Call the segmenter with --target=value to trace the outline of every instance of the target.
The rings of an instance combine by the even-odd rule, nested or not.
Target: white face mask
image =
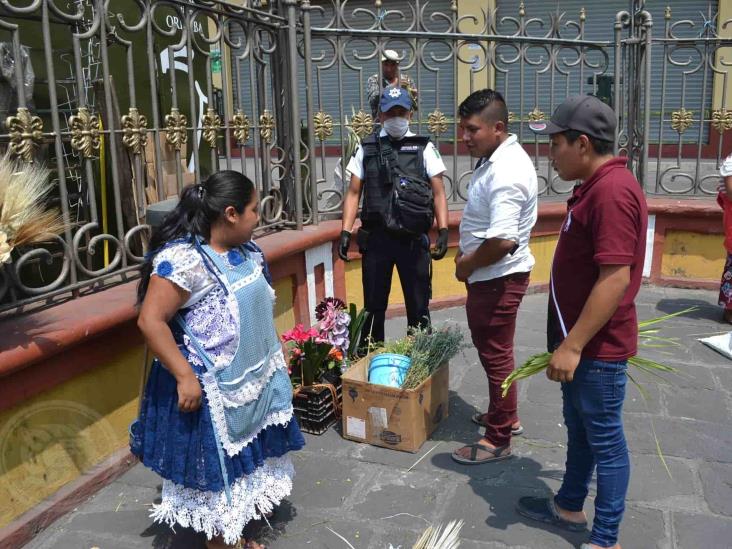
[[[384,130],[386,131],[388,135],[395,139],[401,139],[405,135],[409,128],[409,119],[402,117],[394,117],[384,120],[383,125]]]

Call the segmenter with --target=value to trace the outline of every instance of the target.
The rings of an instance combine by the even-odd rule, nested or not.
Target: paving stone
[[[658,417],[654,419],[655,430],[664,455],[692,459],[697,459],[701,456],[708,460],[728,463],[732,462],[732,429],[726,425],[693,420]],[[624,423],[626,436],[631,452],[654,455],[657,451],[649,416],[635,415],[634,421],[627,418]]]
[[[693,549],[729,547],[729,542],[732,538],[732,519],[705,515],[693,515],[681,513],[672,513],[673,526],[676,537],[676,546],[680,549]]]
[[[627,384],[626,389],[626,396],[623,408],[624,412],[632,412],[649,413],[655,415],[661,414],[663,409],[662,402],[661,389],[665,387],[654,381],[640,381],[636,375],[635,378],[642,386],[645,396],[632,382]]]
[[[728,393],[732,393],[732,361],[728,361],[726,364],[717,368],[712,369],[712,373],[717,379],[722,389]]]
[[[461,534],[465,539],[486,542],[499,542],[511,546],[541,547],[546,549],[576,546],[587,539],[587,534],[574,534],[546,525],[524,519],[514,510],[519,497],[526,495],[548,495],[550,491],[542,480],[532,476],[530,472],[523,480],[521,487],[509,483],[510,475],[470,479],[464,486],[459,486],[449,503],[449,508],[465,520],[466,526]],[[540,470],[540,465],[536,464],[535,470]]]
[[[661,374],[661,378],[646,376],[639,376],[639,381],[645,379],[644,383],[649,385],[654,383],[674,389],[679,388],[690,388],[716,390],[718,387],[708,363],[695,361],[693,357],[687,355],[687,351],[674,352],[673,359],[657,350],[642,350],[639,354],[644,357],[675,368],[679,371],[678,375],[674,374]]]
[[[559,407],[561,412],[562,400],[562,395],[561,384],[548,379],[544,373],[539,373],[524,381],[518,383],[528,386],[526,400],[528,401],[522,406],[522,410],[527,408],[535,404],[551,407]]]
[[[669,416],[676,417],[701,420],[716,423],[729,423],[729,417],[726,400],[718,389],[678,387],[667,386],[663,388],[666,406]]]
[[[716,513],[728,516],[732,516],[732,465],[726,464],[705,462],[700,465],[699,470],[703,485],[704,491],[704,496],[711,510]]]
[[[566,444],[567,436],[566,430],[564,426],[561,408],[561,396],[557,401],[555,405],[543,405],[529,402],[519,403],[519,415],[525,430],[525,437],[536,439],[547,441],[554,443]],[[531,384],[535,383],[532,379]]]
[[[89,532],[75,531],[59,531],[51,538],[42,541],[37,539],[24,546],[27,549],[88,549],[94,547],[98,547],[104,549],[111,547],[145,548],[150,547],[164,547],[173,549],[173,545],[159,545],[155,546],[151,544],[150,540],[142,538],[135,538],[131,536],[123,541],[117,536],[110,535],[99,529],[96,531]],[[194,545],[189,543],[186,549],[203,549],[203,543],[201,542]],[[177,545],[174,549],[183,549],[183,545]]]
[[[374,477],[372,483],[358,495],[358,502],[353,505],[352,510],[359,516],[369,520],[376,526],[381,527],[382,523],[410,528],[419,528],[425,520],[429,524],[434,522],[438,515],[438,499],[442,488],[438,479],[433,475],[418,473],[381,472],[378,476]]]
[[[306,501],[309,506],[320,508],[339,508],[351,494],[356,484],[370,470],[367,468],[355,469],[349,459],[341,459],[325,454],[318,455],[307,452],[300,452],[294,460],[296,475],[291,496],[294,501]]]
[[[621,526],[619,540],[623,547],[650,549],[670,549],[671,541],[667,536],[662,512],[657,510],[637,507],[632,505],[627,505]],[[686,548],[692,549],[693,546],[678,546]],[[705,546],[695,546],[700,549]]]
[[[651,455],[631,454],[631,478],[628,493],[628,501],[659,505],[667,501],[670,507],[681,498],[692,498],[697,497],[694,481],[695,474],[690,467],[689,461],[666,457],[666,461],[672,475],[670,479],[658,455]]]
[[[118,482],[135,486],[144,487],[148,487],[155,484],[162,485],[162,481],[161,477],[151,470],[146,467],[133,467],[119,478]]]
[[[142,535],[153,523],[149,516],[149,507],[146,505],[140,505],[136,508],[127,510],[112,511],[94,511],[78,513],[68,525],[69,529],[73,529],[77,531],[96,531],[100,530],[100,525],[104,525],[103,531],[107,534],[121,536],[123,537],[128,536]]]

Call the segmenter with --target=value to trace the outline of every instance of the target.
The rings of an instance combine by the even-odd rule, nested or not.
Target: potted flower
[[[342,370],[345,366],[349,347],[349,331],[350,317],[342,300],[335,298],[327,298],[316,307],[317,325],[306,329],[301,323],[283,334],[282,339],[286,346],[288,369],[294,388],[293,405],[301,426],[305,431],[317,434],[324,432],[340,416],[340,379]]]

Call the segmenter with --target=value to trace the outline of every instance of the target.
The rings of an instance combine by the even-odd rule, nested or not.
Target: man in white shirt
[[[360,197],[363,191],[363,204],[360,215],[361,225],[357,234],[357,242],[362,258],[362,277],[364,304],[367,314],[360,343],[384,341],[384,322],[394,265],[398,271],[406,305],[408,325],[412,327],[427,327],[430,321],[428,304],[431,294],[430,266],[431,258],[442,259],[447,251],[448,237],[448,213],[443,178],[446,168],[437,150],[427,137],[417,136],[408,129],[413,104],[407,89],[399,87],[384,88],[380,101],[380,119],[382,128],[379,134],[365,138],[348,164],[351,180],[344,201],[342,228],[338,251],[340,257],[347,262],[352,228],[357,214]],[[429,231],[435,217],[437,222],[438,234],[435,248],[430,255]]]
[[[514,369],[513,343],[517,311],[528,286],[530,273],[535,261],[528,246],[530,233],[537,219],[537,175],[532,161],[514,135],[508,133],[508,111],[502,95],[488,88],[472,93],[459,106],[460,123],[464,141],[472,155],[481,159],[473,173],[460,227],[460,249],[456,257],[456,277],[467,284],[466,310],[471,336],[489,381],[489,405],[487,413],[474,414],[473,421],[486,428],[485,436],[478,442],[456,450],[451,457],[462,464],[487,463],[511,457],[511,437],[523,432],[517,413],[517,391],[514,383],[505,398],[501,397],[501,383]]]

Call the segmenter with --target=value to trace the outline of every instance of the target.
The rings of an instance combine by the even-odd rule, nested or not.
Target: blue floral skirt
[[[204,394],[201,406],[196,412],[181,412],[178,408],[177,384],[175,379],[156,359],[153,363],[144,394],[139,420],[135,423],[130,450],[148,467],[165,479],[183,487],[204,491],[221,492],[224,486],[208,403]],[[304,446],[304,440],[295,417],[286,425],[274,425],[263,429],[253,441],[233,458],[224,453],[228,479],[230,484],[262,467],[266,459],[281,457],[292,450],[298,450]]]
[[[727,311],[732,309],[732,254],[728,253],[721,279],[719,295],[718,301],[720,306],[724,307]]]

